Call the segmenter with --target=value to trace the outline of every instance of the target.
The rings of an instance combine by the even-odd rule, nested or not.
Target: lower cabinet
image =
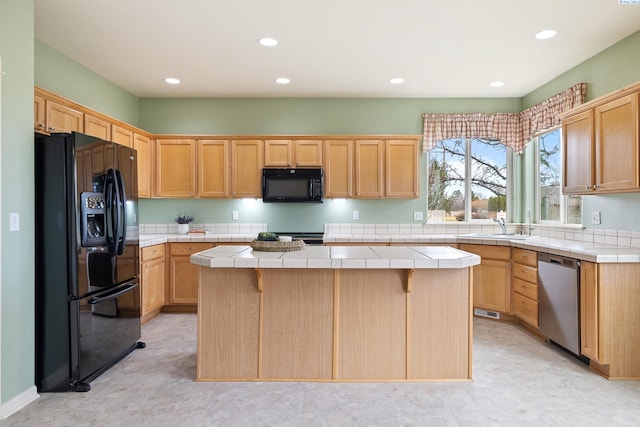
[[[516,317],[522,321],[536,328],[539,328],[538,305],[537,266],[537,252],[529,250],[514,248],[513,251],[513,312]]]
[[[161,244],[141,248],[141,285],[142,312],[141,314],[143,322],[157,315],[165,302],[165,244]]]
[[[581,352],[591,360],[590,367],[610,379],[640,379],[640,363],[637,356],[640,351],[640,289],[637,282],[640,275],[640,263],[595,263],[583,261],[581,265],[580,292],[581,327]]]
[[[511,247],[501,246],[466,244],[460,244],[459,249],[481,256],[481,264],[477,265],[473,267],[473,306],[477,308],[505,313],[511,313]]]
[[[190,263],[190,255],[212,248],[215,245],[211,243],[169,243],[168,292],[168,297],[167,304],[187,304],[196,305],[198,301],[198,266]]]

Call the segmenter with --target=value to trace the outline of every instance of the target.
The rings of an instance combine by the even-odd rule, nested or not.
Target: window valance
[[[522,153],[526,145],[536,133],[560,124],[558,115],[583,103],[586,95],[586,83],[579,83],[554,96],[519,113],[497,113],[493,114],[477,113],[436,114],[430,113],[423,114],[423,151],[428,151],[435,146],[436,142],[444,139],[457,138],[483,138],[497,140],[510,147],[517,153]]]

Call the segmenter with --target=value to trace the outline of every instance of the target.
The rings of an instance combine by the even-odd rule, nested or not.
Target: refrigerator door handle
[[[105,190],[106,206],[105,210],[106,216],[106,228],[105,233],[108,251],[111,256],[115,256],[117,252],[118,246],[117,214],[116,213],[118,201],[117,200],[117,192],[116,188],[117,184],[114,169],[109,169],[106,175],[105,184]]]
[[[116,289],[101,296],[91,298],[86,302],[91,305],[92,305],[116,299],[120,296],[131,291],[140,285],[137,283],[131,283],[123,287],[120,287]]]
[[[126,194],[123,177],[120,170],[115,170],[115,177],[117,185],[117,234],[117,255],[122,255],[125,249],[126,245]]]

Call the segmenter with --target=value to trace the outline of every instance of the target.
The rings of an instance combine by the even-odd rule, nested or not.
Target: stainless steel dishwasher
[[[580,357],[579,298],[579,272],[580,260],[538,252],[539,331],[550,340],[566,349],[577,356]]]

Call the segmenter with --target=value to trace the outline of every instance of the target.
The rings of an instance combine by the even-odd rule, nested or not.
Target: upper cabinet
[[[159,197],[190,198],[195,196],[196,190],[196,141],[192,139],[158,139],[156,142],[156,162],[155,185],[155,195]]]
[[[111,141],[127,147],[133,148],[134,144],[134,138],[133,131],[129,129],[116,125],[112,125],[112,136]]]
[[[404,138],[396,137],[392,139],[359,139],[351,140],[335,139],[324,141],[325,198],[367,198],[371,199],[386,198],[419,198],[419,166],[418,137],[412,137]]]
[[[107,121],[89,114],[84,114],[84,133],[88,135],[96,137],[107,141],[111,141],[111,124]]]
[[[324,143],[324,156],[323,160],[324,172],[324,189],[326,198],[353,198],[353,140],[326,140]]]
[[[564,159],[563,193],[568,194],[587,194],[627,192],[640,190],[639,124],[640,120],[638,105],[639,100],[640,84],[636,84],[594,100],[562,115]]]
[[[136,151],[137,155],[138,196],[140,198],[150,198],[152,194],[151,186],[153,150],[152,140],[146,136],[134,132],[133,139],[133,147]]]
[[[247,140],[235,140],[231,141],[231,175],[232,197],[237,198],[258,198],[262,197],[262,185],[261,185],[263,161],[263,140],[257,140],[249,139]]]
[[[380,140],[355,140],[355,198],[381,198],[384,192],[383,185],[385,171],[384,168],[384,141]]]
[[[46,99],[39,95],[35,95],[33,104],[34,122],[34,129],[39,132],[53,133],[72,132],[84,132],[84,118],[82,112],[58,103],[52,100]]]
[[[392,198],[419,198],[419,161],[418,144],[417,140],[394,140],[386,140],[385,165],[385,197]]]
[[[198,163],[197,172],[197,177],[198,197],[223,198],[230,198],[229,181],[230,140],[197,140],[197,159]]]
[[[322,140],[292,140],[266,139],[264,142],[264,167],[320,167],[322,164]]]

